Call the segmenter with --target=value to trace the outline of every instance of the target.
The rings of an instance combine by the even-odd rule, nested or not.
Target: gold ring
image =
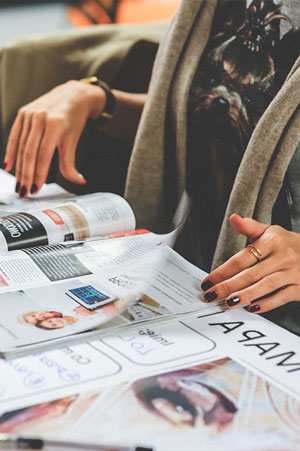
[[[257,261],[261,261],[260,260],[262,257],[262,252],[258,248],[251,244],[250,244],[246,247],[249,248],[249,252],[251,253],[256,257]]]

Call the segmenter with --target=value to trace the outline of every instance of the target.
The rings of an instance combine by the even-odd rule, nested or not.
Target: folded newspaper
[[[206,274],[185,260],[171,248],[177,230],[164,235],[159,235],[143,230],[135,230],[135,219],[131,207],[122,197],[109,193],[97,193],[78,197],[69,195],[65,198],[61,195],[39,200],[22,202],[15,195],[14,202],[2,200],[4,210],[11,213],[0,218],[0,355],[6,357],[22,354],[42,349],[86,340],[109,331],[114,327],[124,327],[138,321],[170,319],[176,315],[201,310],[210,311],[222,308],[222,304],[212,307],[202,301],[199,287]],[[15,210],[24,206],[20,213]]]

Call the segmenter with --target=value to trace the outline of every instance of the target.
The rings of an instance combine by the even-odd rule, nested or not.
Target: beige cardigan
[[[216,4],[216,0],[184,0],[160,48],[156,62],[149,93],[149,97],[138,132],[129,170],[126,195],[132,204],[140,225],[159,230],[162,220],[168,220],[171,216],[170,209],[171,199],[164,195],[167,186],[165,176],[168,172],[166,165],[166,149],[170,143],[176,153],[177,172],[173,191],[178,198],[185,185],[186,125],[187,100],[191,82],[208,37]],[[237,174],[219,236],[212,266],[216,267],[246,245],[246,238],[234,231],[229,222],[229,216],[234,212],[247,217],[252,217],[268,225],[271,221],[272,209],[282,184],[285,173],[295,149],[300,139],[300,58],[298,58],[281,90],[266,110],[253,133]],[[166,111],[171,111],[172,119],[172,133],[169,132]],[[205,192],[198,195],[204,196]]]

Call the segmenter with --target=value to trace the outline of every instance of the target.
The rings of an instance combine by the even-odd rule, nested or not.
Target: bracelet
[[[115,106],[116,101],[115,97],[110,88],[108,84],[94,76],[91,77],[83,78],[78,81],[88,84],[92,84],[101,87],[104,91],[106,97],[106,101],[103,109],[99,117],[98,117],[93,120],[96,126],[102,127],[108,123],[108,121],[112,118]]]

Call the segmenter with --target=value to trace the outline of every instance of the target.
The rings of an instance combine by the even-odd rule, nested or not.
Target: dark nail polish
[[[210,302],[216,299],[217,299],[218,295],[217,292],[213,291],[209,292],[204,295],[205,300],[208,302]]]
[[[228,305],[228,306],[232,307],[236,305],[240,302],[240,298],[238,297],[232,297],[234,298],[230,298],[226,300],[226,302]]]
[[[209,280],[205,281],[205,282],[201,284],[201,288],[203,291],[207,291],[209,289],[213,286],[213,283]]]
[[[20,183],[18,182],[16,183],[15,192],[18,193],[19,193],[20,187]]]
[[[21,197],[25,197],[27,190],[28,189],[24,186],[22,186],[20,193],[20,197],[23,198]]]
[[[37,191],[37,185],[35,184],[33,184],[31,188],[30,193],[33,194]]]
[[[3,162],[2,167],[3,170],[5,170],[7,166],[7,163],[5,162]]]
[[[258,312],[260,310],[260,306],[256,304],[257,305],[253,305],[249,306],[248,310],[253,313],[254,312]]]

